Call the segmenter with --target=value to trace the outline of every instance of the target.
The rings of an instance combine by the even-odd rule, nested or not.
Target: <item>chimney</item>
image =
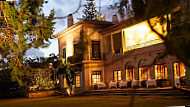
[[[112,21],[114,24],[118,23],[118,20],[117,15],[113,15],[112,20]]]
[[[73,20],[73,16],[74,15],[70,14],[68,16],[68,22],[67,20],[68,24],[68,28],[74,24]]]

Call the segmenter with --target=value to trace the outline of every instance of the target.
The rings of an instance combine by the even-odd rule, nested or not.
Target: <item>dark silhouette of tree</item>
[[[106,16],[106,14],[102,16],[102,13],[100,13],[95,9],[97,8],[95,4],[94,0],[86,0],[86,4],[84,6],[84,10],[83,11],[84,15],[82,15],[82,20],[92,21],[93,20],[104,20]]]
[[[137,20],[144,20],[148,19],[149,26],[153,32],[155,32],[160,38],[164,40],[164,43],[166,47],[166,54],[171,54],[177,56],[178,59],[182,61],[188,66],[190,66],[190,51],[187,51],[189,46],[190,46],[189,25],[189,19],[190,21],[189,14],[189,2],[187,1],[182,0],[181,2],[179,0],[131,0],[131,3],[129,3],[129,0],[122,0],[118,3],[116,3],[117,8],[118,6],[118,11],[121,15],[122,16],[128,15],[132,16]],[[155,29],[155,25],[159,24],[162,25],[161,26],[161,30],[164,32],[162,33],[161,33]],[[177,8],[180,4],[181,3],[181,7],[178,11]],[[154,18],[152,17],[156,17],[156,19],[152,20],[149,18]],[[167,34],[166,35],[162,34],[164,33],[167,32]],[[125,14],[127,13],[132,13],[130,14]],[[164,25],[165,26],[167,27],[165,29]]]
[[[11,77],[13,81],[17,81],[20,86],[26,86],[27,84],[26,78],[29,74],[29,67],[24,64],[25,60],[24,56],[26,51],[31,48],[47,47],[50,43],[48,39],[50,38],[53,33],[54,29],[53,26],[55,23],[53,22],[54,18],[54,10],[51,10],[51,11],[48,17],[45,17],[43,12],[42,11],[44,0],[20,0],[18,1],[6,2],[1,1],[0,4],[0,21],[1,25],[0,30],[0,53],[2,57],[8,60],[8,66],[12,68],[11,75]]]

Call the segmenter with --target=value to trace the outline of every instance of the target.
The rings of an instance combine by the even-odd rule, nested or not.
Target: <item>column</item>
[[[186,88],[189,89],[190,89],[190,69],[187,65],[186,68],[186,77],[187,79],[186,84]]]

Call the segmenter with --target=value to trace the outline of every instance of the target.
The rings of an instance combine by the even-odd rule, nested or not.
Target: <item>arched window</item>
[[[177,78],[185,76],[186,69],[185,68],[184,63],[183,63],[179,61],[178,62],[174,62],[173,64],[174,74],[175,78]]]
[[[140,81],[143,80],[141,81],[146,80],[150,79],[150,72],[147,60],[144,59],[140,61],[139,64],[139,79]]]
[[[155,75],[155,79],[167,79],[167,64],[165,64],[165,62],[164,58],[160,57],[156,57],[154,61],[154,67]]]
[[[134,67],[132,63],[130,62],[128,62],[125,67],[126,75],[126,81],[131,81],[135,79],[134,71]]]

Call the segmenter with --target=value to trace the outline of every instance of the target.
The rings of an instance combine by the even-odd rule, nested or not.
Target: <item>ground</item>
[[[64,97],[59,96],[55,97],[37,98],[30,98],[32,99],[27,98],[9,99],[0,100],[0,107],[77,107],[106,107],[104,106],[112,107],[116,107],[125,106],[123,107],[131,106],[130,104],[132,97],[130,96],[92,96],[74,97]],[[156,107],[175,106],[181,106],[190,105],[190,99],[186,98],[174,98],[166,97],[154,96],[150,97],[146,96],[135,96],[133,104],[134,104],[133,107]]]

